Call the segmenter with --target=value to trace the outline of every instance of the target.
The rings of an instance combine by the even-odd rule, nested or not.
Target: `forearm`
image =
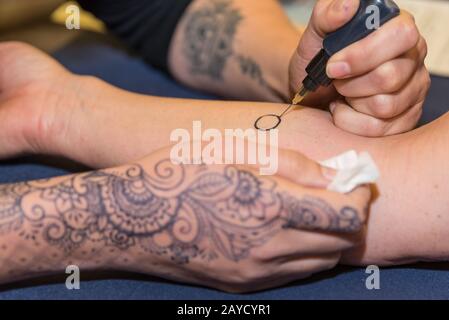
[[[169,278],[175,278],[168,261],[172,258],[182,265],[182,259],[188,259],[190,249],[185,246],[186,252],[176,252],[176,245],[165,247],[166,241],[176,241],[177,237],[182,238],[182,232],[176,229],[195,223],[189,216],[175,217],[178,209],[177,201],[186,183],[190,183],[194,176],[191,170],[186,171],[183,167],[171,165],[167,158],[155,154],[134,165],[125,165],[118,168],[46,180],[0,185],[0,283],[11,282],[44,274],[63,273],[68,265],[77,265],[82,272],[92,270],[115,270],[138,271]],[[173,174],[165,175],[171,169]],[[192,233],[200,231],[192,229]]]
[[[97,270],[113,270],[132,262],[133,250],[129,244],[131,240],[124,231],[112,227],[110,220],[113,212],[106,202],[106,198],[99,194],[101,179],[104,186],[111,185],[113,174],[124,175],[125,167],[112,173],[107,171],[90,174],[85,174],[56,178],[49,180],[25,182],[0,186],[0,283],[6,283],[38,276],[64,272],[69,265],[77,265],[82,271]],[[153,262],[149,256],[148,267]]]
[[[224,0],[211,1],[207,0],[196,0],[190,6],[179,23],[171,44],[169,63],[172,74],[180,81],[190,86],[201,90],[205,90],[225,97],[243,100],[272,101],[285,101],[289,99],[288,71],[290,60],[300,38],[300,32],[289,20],[277,0],[252,0],[246,1]]]
[[[238,102],[212,101],[164,98],[140,95],[121,90],[97,79],[80,77],[74,80],[82,83],[78,95],[71,100],[77,101],[77,105],[70,109],[70,117],[65,113],[54,117],[59,120],[39,139],[47,152],[70,158],[92,167],[103,168],[122,164],[142,157],[154,151],[172,144],[170,134],[175,130],[180,128],[188,130],[193,138],[192,126],[194,121],[201,121],[202,129],[213,128],[224,132],[225,129],[253,129],[255,121],[259,116],[272,113],[279,114],[285,109],[286,104],[272,103]],[[280,147],[286,149],[302,149],[311,156],[322,159],[369,140],[355,136],[338,129],[331,125],[330,115],[320,111],[299,107],[285,115],[279,128],[279,139]]]
[[[329,115],[321,111],[304,108],[300,108],[286,114],[279,129],[279,145],[283,148],[292,149],[318,160],[325,159],[349,149],[368,151],[372,154],[381,172],[381,179],[378,184],[379,195],[374,201],[371,213],[366,251],[351,256],[351,262],[377,262],[380,256],[386,261],[407,261],[421,257],[438,256],[444,249],[434,250],[435,237],[445,236],[445,224],[438,221],[438,216],[445,217],[445,188],[438,189],[440,200],[428,198],[429,184],[444,185],[445,175],[436,174],[434,169],[443,167],[440,162],[446,163],[445,147],[438,151],[438,157],[428,158],[428,154],[435,154],[435,137],[441,136],[442,132],[448,132],[444,126],[447,122],[447,117],[434,125],[403,135],[378,139],[369,139],[350,134],[335,127]],[[252,128],[255,119],[262,114],[281,112],[286,105],[237,102],[201,101],[151,98],[127,93],[113,88],[114,94],[105,89],[99,91],[107,94],[92,104],[92,112],[87,108],[83,119],[72,125],[84,134],[66,145],[65,155],[95,166],[106,166],[112,163],[123,163],[135,158],[141,158],[149,149],[168,145],[171,130],[181,128],[191,130],[193,120],[201,120],[204,128],[215,128],[220,130],[238,128],[244,129]],[[433,212],[426,219],[422,212]],[[444,247],[447,242],[441,240],[436,242]],[[419,245],[409,246],[419,238]],[[432,233],[434,229],[439,229],[438,234]],[[387,230],[386,226],[396,226]],[[410,171],[418,173],[410,175]],[[82,150],[89,145],[88,150]]]
[[[259,257],[270,255],[274,248],[280,249],[275,243],[287,235],[297,237],[306,242],[318,236],[300,229],[330,233],[320,238],[347,248],[361,229],[368,192],[364,198],[355,194],[344,196],[320,189],[304,187],[278,176],[270,178],[262,177],[250,169],[229,165],[185,165],[173,164],[168,156],[170,149],[163,149],[132,165],[47,180],[0,185],[0,283],[10,282],[43,274],[60,273],[69,265],[77,265],[81,271],[96,270],[122,270],[138,272],[236,291],[240,282],[248,281],[244,275],[252,272],[255,265],[260,267]],[[304,253],[323,254],[323,261],[339,259],[338,249],[287,243],[281,243],[287,252],[298,250],[297,245]],[[273,281],[281,283],[291,280],[282,269],[270,269],[268,265],[262,272],[270,274],[248,288],[253,291],[268,286]],[[293,270],[297,278],[318,271],[320,263],[306,260],[302,269]],[[277,279],[270,279],[273,273]]]

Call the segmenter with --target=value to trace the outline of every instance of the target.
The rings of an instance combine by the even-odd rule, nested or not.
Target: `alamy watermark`
[[[219,165],[224,164],[239,164],[258,165],[260,175],[273,175],[277,173],[278,167],[278,143],[279,135],[278,130],[262,131],[255,129],[226,129],[223,131],[216,129],[210,128],[203,130],[201,121],[193,121],[191,133],[188,129],[177,129],[173,130],[170,136],[170,141],[177,143],[171,148],[170,157],[173,164],[206,164],[211,165],[215,164]]]
[[[66,17],[65,24],[67,29],[72,30],[74,29],[79,30],[80,28],[80,18],[81,20],[80,8],[76,5],[68,5],[65,10],[66,15],[67,13],[67,19]]]
[[[378,6],[376,5],[371,5],[366,8],[365,14],[370,14],[366,20],[365,24],[368,30],[379,29],[380,27],[380,10]]]
[[[70,265],[66,267],[65,273],[69,275],[66,279],[65,285],[68,290],[79,290],[80,288],[80,270],[78,266],[74,265]]]
[[[370,275],[366,278],[365,283],[366,289],[371,290],[379,290],[380,288],[380,270],[378,266],[374,265],[370,265],[366,267],[365,273]]]

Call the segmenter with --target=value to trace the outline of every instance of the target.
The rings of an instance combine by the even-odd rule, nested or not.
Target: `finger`
[[[271,239],[268,245],[262,246],[254,249],[253,256],[262,262],[266,262],[276,260],[280,260],[284,261],[289,259],[309,256],[312,255],[323,255],[352,248],[361,242],[363,236],[362,232],[351,234],[338,234],[318,232],[305,231],[293,229],[284,229]]]
[[[278,149],[278,152],[276,160],[277,162],[273,165],[275,170],[274,174],[293,183],[304,187],[325,189],[332,181],[336,174],[336,171],[330,168],[323,167],[316,162],[295,151],[284,149]],[[261,165],[247,164],[244,167],[260,172]],[[249,142],[254,148],[267,148],[266,145]]]
[[[290,84],[289,88],[292,96],[296,93],[305,76],[305,70],[307,66],[314,57],[322,48],[324,36],[328,33],[336,30],[348,22],[355,14],[360,5],[360,0],[319,0],[316,4],[311,18],[307,27],[302,35],[298,46],[291,61],[290,71]],[[323,101],[323,97],[336,96],[335,90],[332,86],[327,88],[321,88],[315,93],[309,94],[305,101],[309,105],[319,106]],[[326,105],[330,102],[324,97]]]
[[[341,258],[341,252],[336,252],[325,255],[319,255],[311,256],[308,258],[299,258],[293,259],[284,263],[280,267],[279,272],[285,274],[286,277],[290,276],[292,280],[290,281],[298,280],[298,278],[304,278],[316,273],[332,269],[338,264]]]
[[[300,59],[305,59],[307,64],[322,47],[322,42],[326,34],[336,30],[351,20],[357,11],[360,5],[360,0],[321,0],[316,3],[309,23],[301,38],[301,45],[298,46],[297,52]]]
[[[361,76],[340,80],[334,80],[333,84],[338,92],[343,96],[347,98],[353,98],[366,97],[381,94],[393,93],[401,89],[414,75],[416,71],[422,64],[417,58],[418,54],[417,50],[413,50],[405,55],[396,59],[386,62],[368,73]]]
[[[279,150],[279,164],[277,174],[282,177],[302,186],[316,188],[326,188],[335,177],[336,171],[329,168],[323,167],[316,162],[311,160],[297,152],[289,150]]]
[[[306,278],[316,273],[328,270],[334,268],[338,263],[341,257],[341,253],[337,252],[323,256],[311,256],[307,258],[299,259],[294,259],[285,262],[280,265],[275,265],[270,273],[267,274],[266,269],[261,272],[262,276],[257,279],[260,284],[256,290],[262,290],[268,288],[276,287]]]
[[[321,38],[322,38],[327,34],[336,30],[344,25],[352,19],[360,6],[360,0],[321,0],[315,5],[310,22],[310,26],[315,34]]]
[[[424,100],[430,86],[430,76],[426,68],[423,65],[413,76],[409,84],[404,87],[399,91],[392,94],[378,94],[373,96],[360,98],[346,98],[346,100],[351,107],[357,111],[381,119],[391,119],[405,112],[411,106],[413,106]]]
[[[356,233],[361,230],[365,222],[367,214],[367,210],[370,200],[370,189],[366,186],[360,187],[352,193],[347,195],[320,189],[305,188],[287,181],[281,185],[280,196],[282,200],[282,210],[280,214],[283,220],[285,220],[284,228],[289,228],[301,230],[308,230],[332,233]]]
[[[327,66],[327,73],[330,78],[337,79],[343,79],[368,73],[384,63],[400,56],[416,46],[420,38],[420,35],[412,16],[405,11],[401,11],[401,15],[388,22],[379,29],[363,39],[353,44],[332,56]]]
[[[334,124],[338,127],[346,131],[359,135],[367,137],[377,137],[398,134],[412,130],[416,125],[421,115],[423,102],[421,102],[409,109],[404,113],[394,118],[385,120],[373,117],[355,110],[342,101],[338,101],[333,105],[332,110]]]

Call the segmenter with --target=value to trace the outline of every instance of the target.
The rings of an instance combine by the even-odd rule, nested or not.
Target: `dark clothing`
[[[176,28],[178,22],[192,0],[78,0],[79,4],[86,10],[92,13],[97,17],[104,22],[110,31],[121,39],[129,46],[138,52],[148,62],[154,66],[168,71],[168,52],[171,40]]]

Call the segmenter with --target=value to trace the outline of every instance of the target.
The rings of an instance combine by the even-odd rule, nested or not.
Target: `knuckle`
[[[410,48],[414,47],[418,43],[420,36],[419,32],[416,25],[412,20],[409,21],[405,21],[399,25],[398,31],[399,33],[403,38],[407,47]]]
[[[320,19],[323,15],[327,9],[327,5],[326,1],[320,0],[316,2],[316,4],[313,9],[312,15],[312,19],[316,21]]]
[[[344,128],[351,125],[351,122],[348,120],[345,112],[343,112],[337,107],[332,114],[334,124],[339,127],[342,128]]]
[[[268,249],[267,246],[262,246],[264,247],[259,247],[254,250],[253,250],[252,254],[251,254],[254,261],[259,262],[269,261],[270,260],[274,258],[276,253],[272,252],[272,250]]]
[[[374,137],[384,136],[386,133],[388,128],[385,122],[375,118],[371,117],[365,121],[364,126],[364,130],[365,134],[369,136]]]
[[[388,95],[377,95],[371,98],[371,108],[370,108],[373,115],[379,118],[390,118],[394,116],[396,111],[395,108],[394,99],[392,96]]]
[[[425,38],[423,37],[421,37],[420,44],[419,53],[420,51],[421,57],[420,55],[422,61],[424,61],[428,54],[428,44]]]
[[[400,77],[398,68],[392,63],[386,63],[376,69],[374,73],[374,82],[377,87],[386,92],[396,91],[400,84]]]
[[[309,30],[316,30],[316,29],[319,25],[321,17],[323,14],[324,13],[322,8],[321,7],[320,2],[318,2],[318,3],[314,8],[312,12],[311,18],[308,26],[313,27]]]

